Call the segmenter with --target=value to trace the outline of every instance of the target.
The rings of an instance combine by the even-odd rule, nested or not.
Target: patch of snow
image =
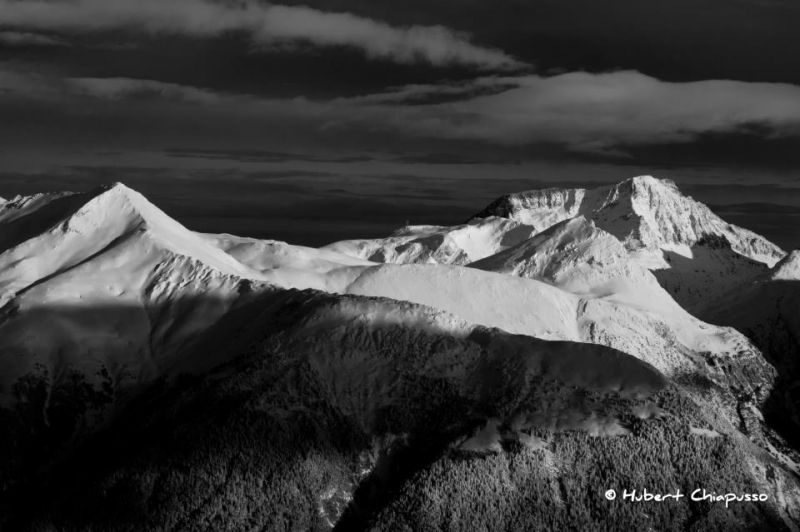
[[[781,281],[795,281],[800,280],[800,250],[794,250],[774,267],[771,273],[772,280]]]
[[[722,437],[722,434],[714,430],[695,427],[693,425],[690,429],[690,433],[694,435],[711,438],[717,438]]]
[[[466,439],[458,445],[458,449],[466,452],[483,453],[501,453],[503,450],[501,443],[501,437],[499,429],[500,420],[494,419],[489,419],[484,426],[476,430],[475,433]]]

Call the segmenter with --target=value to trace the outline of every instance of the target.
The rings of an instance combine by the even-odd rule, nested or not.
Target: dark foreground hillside
[[[51,453],[52,467],[21,471],[6,483],[3,524],[10,530],[559,530],[780,530],[785,528],[773,499],[763,503],[701,503],[684,500],[650,504],[606,500],[605,490],[643,489],[663,493],[704,488],[710,492],[758,493],[793,480],[759,448],[737,431],[727,431],[717,417],[647,364],[611,348],[567,342],[548,342],[468,325],[448,315],[417,305],[374,299],[287,291],[233,312],[199,341],[194,355],[229,360],[208,373],[155,383],[124,408],[110,427],[85,440],[76,440],[65,454]],[[6,412],[7,416],[35,416],[36,403],[26,411]],[[81,387],[76,402],[94,398]]]

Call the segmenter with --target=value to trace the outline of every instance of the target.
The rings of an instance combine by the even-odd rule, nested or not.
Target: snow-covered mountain
[[[582,216],[621,241],[629,251],[655,256],[651,259],[660,264],[660,251],[669,251],[691,258],[692,247],[709,239],[726,239],[735,254],[772,266],[786,254],[780,248],[759,235],[724,221],[703,204],[681,193],[672,181],[640,175],[612,185],[589,189],[544,189],[513,193],[500,197],[477,214],[466,224],[451,226],[409,226],[384,239],[346,241],[329,245],[331,249],[378,262],[405,263],[433,262],[449,264],[463,264],[476,261],[501,251],[566,220]]]
[[[519,244],[525,246],[528,239],[568,220],[584,219],[619,241],[631,260],[639,263],[654,272],[661,285],[685,308],[692,311],[701,303],[765,272],[786,254],[780,248],[755,233],[725,222],[704,205],[681,193],[673,182],[640,175],[613,185],[589,189],[553,189],[533,190],[505,195],[494,201],[466,224],[449,227],[414,226],[402,229],[388,238],[339,242],[327,247],[352,256],[386,263],[431,263],[464,265],[485,259]],[[574,225],[562,230],[576,229]]]
[[[121,389],[156,378],[172,363],[172,357],[183,344],[211,324],[262,282],[263,276],[168,217],[139,194],[119,184],[82,194],[57,194],[15,198],[0,208],[0,301],[0,396],[7,405],[15,382],[26,374],[40,374],[53,383],[77,374],[91,382],[102,379]]]
[[[145,463],[171,478],[186,475],[186,486],[157,483],[170,500],[144,514],[162,515],[164,527],[202,527],[205,518],[186,506],[188,486],[211,485],[187,470],[231,474],[232,463],[266,433],[270,449],[303,449],[310,462],[299,466],[295,454],[251,457],[268,476],[257,482],[246,465],[247,491],[266,485],[264,504],[270,506],[289,489],[308,530],[360,518],[344,511],[370,473],[357,472],[370,452],[368,470],[383,471],[382,460],[393,453],[417,453],[407,469],[425,478],[430,464],[452,450],[497,454],[520,448],[568,463],[569,452],[555,447],[564,430],[614,437],[648,434],[644,447],[655,454],[654,441],[691,442],[691,461],[707,452],[706,439],[729,443],[717,456],[746,456],[749,464],[742,480],[764,489],[780,489],[783,498],[763,516],[740,517],[746,523],[800,522],[800,488],[793,483],[794,457],[764,418],[766,403],[787,390],[761,352],[775,350],[762,339],[786,324],[787,338],[799,331],[786,287],[797,285],[800,255],[785,253],[758,235],[725,223],[703,205],[680,194],[674,185],[647,177],[593,190],[533,191],[503,197],[468,223],[449,227],[408,226],[387,239],[347,241],[316,249],[271,240],[193,233],[121,183],[84,193],[41,194],[0,203],[0,427],[8,431],[6,455],[24,454],[27,458],[0,463],[0,495],[28,465],[55,462],[67,446],[81,446],[104,419],[122,451],[109,454],[105,484],[126,477],[138,494],[154,489]],[[181,443],[164,463],[147,441],[148,431],[175,426]],[[204,439],[199,447],[233,461],[219,468],[194,456],[194,434]],[[193,408],[213,411],[235,442]],[[662,410],[671,415],[668,434],[656,423]],[[294,484],[285,488],[275,468],[285,467]],[[226,514],[232,528],[244,528],[247,518]],[[437,490],[387,472],[430,495]],[[385,519],[368,496],[369,519]],[[681,476],[697,468],[688,462],[674,470]],[[729,478],[718,463],[709,478]],[[156,526],[148,522],[125,522],[129,529]],[[228,482],[214,489],[233,498]],[[745,282],[748,290],[732,291],[732,284]],[[203,512],[218,503],[209,494]],[[117,493],[90,485],[91,493]],[[79,521],[67,521],[66,529],[80,528]],[[150,493],[143,506],[161,498]],[[377,492],[399,493],[400,485]],[[134,454],[139,465],[123,465]]]
[[[527,191],[503,196],[475,216],[481,218],[497,216],[533,226],[541,231],[563,220],[580,215],[592,220],[601,228],[621,240],[629,250],[670,250],[689,256],[693,246],[704,239],[713,236],[726,238],[735,252],[771,266],[785,255],[781,249],[757,234],[725,222],[704,205],[681,193],[673,182],[648,176],[638,176],[613,185],[589,189],[551,189]]]
[[[501,197],[476,216],[480,218],[496,216],[543,228],[562,220],[582,216],[593,221],[597,226],[621,241],[632,257],[656,273],[659,280],[685,308],[692,310],[701,302],[753,278],[773,265],[785,255],[782,249],[755,233],[725,222],[704,205],[681,193],[673,181],[656,179],[650,176],[638,176],[614,185],[590,189],[551,189],[522,192]]]
[[[0,292],[5,303],[0,324],[4,390],[9,390],[20,377],[38,370],[57,380],[75,370],[93,382],[100,375],[121,388],[155,379],[176,364],[185,367],[178,356],[186,343],[256,291],[300,288],[403,300],[447,311],[471,322],[539,338],[601,344],[633,354],[671,377],[699,374],[727,390],[730,416],[735,417],[735,394],[767,393],[772,371],[748,339],[733,329],[704,324],[686,312],[660,287],[649,270],[631,255],[630,246],[583,216],[567,219],[528,239],[543,217],[525,218],[529,225],[496,217],[452,228],[426,228],[441,245],[435,249],[420,247],[420,242],[393,251],[423,260],[419,248],[433,252],[424,263],[446,250],[458,249],[463,262],[491,254],[467,267],[439,264],[377,264],[342,253],[346,245],[315,249],[225,235],[198,235],[179,225],[137,193],[119,184],[84,194],[41,195],[13,200],[0,209],[0,220],[7,236],[0,255]],[[33,337],[30,331],[45,320],[52,325]],[[630,182],[652,184],[650,179]]]
[[[493,245],[474,246],[472,250],[502,249],[496,253],[462,267],[438,264],[401,265],[393,264],[366,269],[344,292],[402,299],[446,310],[474,322],[502,328],[510,332],[545,338],[597,343],[632,353],[671,376],[701,374],[724,387],[748,394],[759,389],[766,395],[772,372],[751,342],[736,330],[705,324],[690,314],[663,288],[649,268],[668,263],[662,257],[662,250],[631,249],[623,240],[603,229],[594,221],[580,214],[560,221],[529,238],[513,243],[517,238],[503,240],[500,232],[491,233]],[[550,212],[535,212],[535,217],[520,207],[521,214],[514,229],[534,232],[554,220]],[[465,235],[484,224],[503,229],[502,218],[490,217],[474,225],[454,226],[452,234]],[[629,184],[662,186],[660,182],[649,178],[631,180]],[[352,241],[328,247],[348,253]],[[681,287],[694,285],[683,276],[674,274]],[[436,228],[440,235],[450,235],[445,228]],[[547,208],[552,210],[554,201],[546,201]],[[753,260],[736,255],[749,265]],[[667,184],[664,189],[674,192],[674,186]],[[754,276],[762,269],[757,269],[746,273]],[[709,262],[711,268],[720,268],[719,264]],[[508,276],[525,278],[517,282]],[[690,201],[690,208],[701,209]],[[717,219],[708,210],[707,217]]]

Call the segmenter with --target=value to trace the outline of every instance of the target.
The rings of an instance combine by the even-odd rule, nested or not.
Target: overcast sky
[[[0,0],[0,195],[60,188],[86,188],[105,181],[126,181],[196,230],[241,232],[314,244],[351,236],[375,236],[406,222],[457,223],[502,192],[535,187],[613,182],[642,172],[670,178],[732,221],[748,225],[787,247],[800,247],[800,5],[796,0],[405,0],[317,0],[277,3],[237,0]]]

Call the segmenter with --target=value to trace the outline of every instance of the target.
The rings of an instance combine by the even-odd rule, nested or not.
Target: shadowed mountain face
[[[723,221],[671,185],[652,178],[637,178],[603,190],[526,192],[498,201],[510,207],[453,227],[408,227],[383,240],[342,242],[319,250],[278,242],[193,233],[122,184],[88,193],[16,198],[0,205],[0,291],[4,305],[0,311],[0,525],[13,529],[106,530],[302,530],[647,528],[657,521],[676,529],[790,529],[800,523],[797,450],[780,435],[791,432],[793,367],[784,354],[799,331],[778,293],[796,275],[796,260],[766,240]],[[605,490],[646,489],[652,492],[766,493],[767,502],[703,505],[687,499],[647,508],[605,499]],[[714,279],[725,270],[753,289],[736,293]],[[781,314],[769,314],[778,300]]]
[[[202,356],[225,346],[236,349],[237,358],[200,377],[186,377],[144,389],[109,428],[68,453],[62,462],[15,490],[13,526],[50,523],[61,529],[172,529],[264,527],[268,529],[323,530],[335,524],[344,530],[446,521],[457,511],[465,519],[500,520],[507,526],[576,526],[606,488],[632,480],[685,489],[699,484],[721,492],[730,484],[757,491],[760,481],[739,467],[751,444],[744,437],[723,437],[714,431],[723,427],[653,369],[630,356],[588,345],[546,342],[458,324],[439,313],[424,310],[422,322],[415,305],[297,292],[290,292],[258,301],[222,320],[196,352]],[[677,522],[782,527],[778,512],[771,507],[738,508],[729,514],[681,506],[664,510],[663,517]],[[409,514],[404,508],[440,491],[439,481],[448,482],[448,505],[437,508],[426,505]],[[641,514],[624,512],[613,520],[642,526]],[[510,502],[502,493],[517,486],[526,498]],[[476,499],[493,510],[475,515]],[[610,514],[594,520],[598,526],[610,525]],[[542,465],[541,459],[563,469],[559,474]],[[657,474],[647,465],[649,460],[661,460]],[[534,512],[524,502],[553,509]],[[695,428],[706,428],[712,436],[694,435]],[[418,328],[408,328],[408,319],[417,320]]]

